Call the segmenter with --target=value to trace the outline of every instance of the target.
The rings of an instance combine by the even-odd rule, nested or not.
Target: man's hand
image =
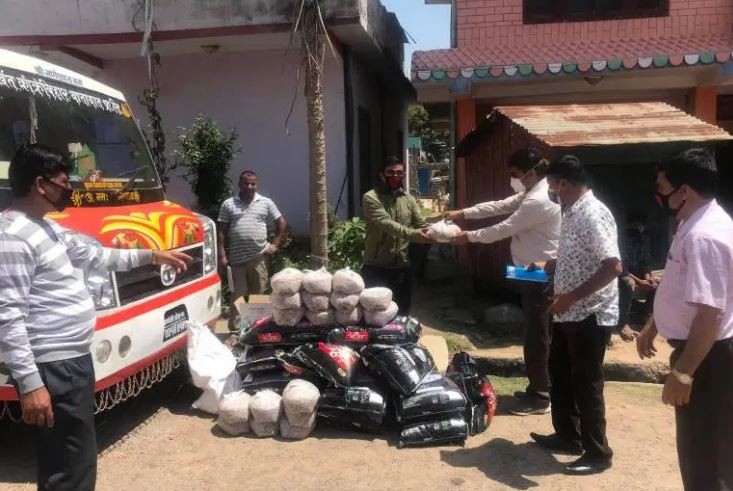
[[[456,245],[465,245],[470,243],[468,236],[466,231],[461,231],[452,241],[452,243]]]
[[[227,258],[226,254],[219,253],[219,266],[221,270],[226,269],[229,264],[228,258]]]
[[[544,270],[546,263],[545,261],[539,261],[530,264],[526,266],[526,271],[528,272],[532,272],[540,270]]]
[[[272,255],[278,252],[279,248],[276,244],[272,243],[268,243],[264,250],[264,254],[267,255]]]
[[[637,335],[636,341],[637,353],[641,359],[656,357],[656,349],[654,346],[654,341],[657,335],[657,331],[656,327],[652,322],[642,329],[642,331]]]
[[[416,242],[424,244],[432,244],[437,243],[437,241],[430,237],[428,233],[429,228],[427,227],[420,230],[420,239]]]
[[[22,410],[23,420],[28,425],[46,426],[50,428],[54,426],[54,417],[50,395],[46,387],[42,387],[25,394],[20,395],[20,402]]]
[[[644,280],[640,280],[636,282],[638,287],[643,291],[645,292],[649,292],[655,290],[657,286],[655,282],[651,279],[646,279]]]
[[[442,214],[443,219],[453,221],[460,220],[464,219],[464,215],[463,210],[454,210],[452,211],[447,211]]]
[[[667,377],[663,390],[662,399],[665,404],[672,406],[680,406],[687,405],[690,400],[692,385],[688,385],[682,384],[674,375],[670,374]]]
[[[154,264],[159,265],[167,264],[173,266],[178,274],[187,270],[187,266],[192,260],[192,258],[186,254],[178,251],[160,251],[154,250],[153,252]]]
[[[573,295],[569,293],[569,294],[556,295],[553,304],[549,307],[548,312],[551,315],[561,315],[565,313],[576,303],[577,303],[577,299]]]

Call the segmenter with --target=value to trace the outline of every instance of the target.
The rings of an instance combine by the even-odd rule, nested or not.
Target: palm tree
[[[299,0],[298,14],[294,24],[291,40],[291,45],[296,33],[300,33],[302,48],[302,69],[305,73],[305,94],[307,106],[307,117],[309,137],[310,180],[309,184],[310,198],[309,214],[310,218],[310,238],[311,260],[313,267],[325,266],[328,261],[327,241],[328,223],[325,144],[323,98],[323,72],[326,50],[326,42],[330,42],[321,10],[320,0]]]

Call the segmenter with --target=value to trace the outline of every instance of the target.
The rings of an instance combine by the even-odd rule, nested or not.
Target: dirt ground
[[[504,413],[510,400],[501,398],[500,413],[487,433],[470,439],[464,449],[456,446],[400,450],[395,447],[395,432],[377,436],[319,428],[311,438],[298,443],[267,439],[221,437],[214,428],[214,419],[188,409],[196,394],[178,375],[138,398],[99,417],[98,426],[100,452],[98,489],[175,490],[222,489],[305,490],[337,489],[356,490],[530,489],[538,487],[557,490],[681,490],[674,446],[673,412],[659,401],[660,387],[655,385],[610,383],[607,388],[608,428],[610,442],[615,451],[614,468],[601,476],[582,478],[560,475],[561,465],[572,457],[554,456],[529,442],[529,431],[550,432],[550,416],[519,418]],[[32,436],[25,428],[2,425],[0,429],[0,490],[35,490]],[[522,379],[493,379],[500,394],[510,394],[526,382]]]

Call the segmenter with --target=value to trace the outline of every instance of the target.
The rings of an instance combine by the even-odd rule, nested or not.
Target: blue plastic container
[[[549,277],[545,271],[540,269],[533,271],[527,271],[527,269],[523,267],[511,266],[510,265],[506,267],[506,278],[509,279],[523,281],[528,281],[542,283],[546,283],[549,281]]]

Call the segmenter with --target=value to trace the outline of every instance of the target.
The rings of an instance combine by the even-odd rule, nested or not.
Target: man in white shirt
[[[487,244],[510,238],[512,258],[515,265],[524,266],[538,262],[544,262],[555,258],[559,241],[561,217],[560,206],[549,199],[547,181],[545,177],[549,163],[534,149],[525,149],[512,154],[507,168],[511,178],[510,184],[516,194],[504,200],[478,204],[473,207],[446,213],[446,219],[479,219],[497,216],[510,215],[505,220],[495,225],[479,230],[461,233],[456,239],[457,244],[480,243]],[[550,317],[547,311],[552,299],[551,284],[523,282],[519,287],[526,319],[524,342],[524,358],[529,384],[526,390],[515,393],[521,404],[510,411],[514,414],[520,415],[543,414],[550,412],[550,381],[548,365],[550,338]]]
[[[590,177],[577,157],[568,155],[552,163],[548,171],[548,180],[551,195],[560,202],[562,209],[561,237],[555,264],[550,263],[547,269],[554,270],[555,301],[549,309],[554,316],[550,357],[552,417],[555,433],[551,435],[530,434],[536,442],[549,450],[582,455],[579,459],[565,466],[565,472],[574,475],[585,475],[603,472],[611,467],[613,453],[608,444],[606,433],[603,362],[610,331],[618,325],[619,301],[617,280],[623,270],[619,254],[616,223],[609,209],[595,197],[589,187]]]
[[[677,448],[684,487],[688,491],[707,490],[733,490],[733,221],[714,199],[717,186],[717,167],[713,155],[705,149],[691,149],[659,167],[656,191],[661,203],[681,222],[672,243],[666,264],[664,277],[657,290],[654,307],[654,321],[637,337],[637,348],[642,358],[655,356],[654,340],[658,332],[675,348],[670,359],[671,374],[667,377],[663,392],[663,402],[675,407],[677,427]]]

